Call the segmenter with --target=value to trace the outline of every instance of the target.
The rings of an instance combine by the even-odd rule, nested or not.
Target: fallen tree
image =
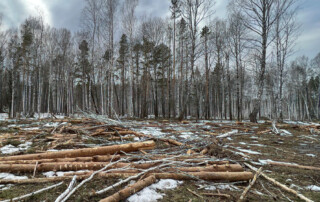
[[[309,202],[313,202],[313,201],[309,199],[300,193],[299,193],[296,191],[290,188],[283,184],[282,184],[274,179],[267,176],[266,174],[262,173],[261,172],[261,176],[262,176],[269,181],[275,185],[279,187],[283,190],[295,195],[295,196],[304,201]],[[244,163],[246,166],[253,170],[257,172],[258,170],[258,169],[254,167],[247,163]]]
[[[78,149],[63,151],[53,152],[49,152],[37,154],[32,154],[22,155],[3,157],[0,158],[0,161],[13,160],[29,160],[46,159],[65,158],[84,157],[88,157],[97,155],[101,155],[114,154],[122,151],[124,152],[128,152],[137,151],[140,149],[144,149],[154,148],[156,142],[152,141],[147,141],[145,142],[138,142],[126,144],[100,147],[92,148]]]
[[[154,175],[152,175],[148,177],[139,181],[134,184],[130,185],[122,190],[104,199],[100,200],[100,202],[117,202],[125,199],[139,191],[148,186],[154,183],[155,183],[156,179]]]
[[[307,166],[295,164],[289,163],[279,162],[267,161],[268,164],[272,166],[281,166],[288,167],[297,168],[311,170],[315,170],[320,171],[320,168],[318,167],[311,166]]]
[[[98,156],[89,157],[85,157],[67,158],[62,158],[48,159],[30,160],[20,160],[4,161],[0,161],[0,165],[3,164],[32,164],[41,163],[60,162],[108,162],[112,159],[115,160],[119,160],[121,156],[119,155],[96,155]]]

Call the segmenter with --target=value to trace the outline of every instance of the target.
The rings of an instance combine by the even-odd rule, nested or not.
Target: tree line
[[[132,117],[193,118],[242,120],[249,118],[253,123],[259,118],[304,120],[319,119],[320,113],[320,53],[313,59],[304,56],[293,58],[294,46],[302,27],[297,22],[299,0],[231,0],[228,6],[228,14],[225,20],[214,15],[215,5],[213,0],[171,0],[170,17],[137,16],[138,0],[86,0],[86,5],[79,20],[79,31],[73,32],[65,28],[58,29],[45,24],[42,15],[28,17],[19,28],[0,29],[0,111],[9,113],[10,117],[25,116],[32,116],[36,113],[47,113],[71,115],[80,111],[88,111],[113,117]]]

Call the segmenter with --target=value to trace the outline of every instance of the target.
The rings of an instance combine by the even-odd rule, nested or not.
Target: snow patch
[[[41,128],[37,127],[33,127],[29,128],[21,128],[21,130],[29,131],[34,130],[39,130]]]
[[[15,180],[28,179],[28,177],[26,176],[18,176],[8,173],[0,173],[0,179],[11,180]]]
[[[306,154],[306,156],[312,157],[316,157],[316,155],[314,154]]]
[[[179,181],[170,179],[161,179],[159,182],[150,186],[151,188],[156,189],[162,190],[169,189],[173,189],[177,187],[178,185],[183,183],[183,181]]]
[[[281,163],[286,164],[297,165],[299,164],[293,163],[284,162],[269,160],[271,159],[263,160],[259,159],[258,161],[263,165],[267,165],[269,161],[270,162]]]
[[[161,179],[159,182],[150,186],[145,188],[139,192],[131,196],[127,199],[127,201],[132,202],[155,202],[160,199],[162,199],[164,194],[156,192],[158,191],[156,190],[161,190],[172,189],[176,188],[178,185],[183,183],[182,181],[178,181],[170,179]]]
[[[198,136],[191,132],[182,132],[180,136],[179,137],[190,140],[196,139]]]
[[[56,127],[60,125],[60,123],[58,122],[51,122],[47,123],[43,126],[46,127]],[[61,125],[66,125],[67,123],[68,122],[65,122],[61,123]]]
[[[222,134],[216,137],[218,138],[222,138],[227,137],[234,134],[238,133],[238,130],[233,130],[224,134]]]
[[[245,153],[258,155],[262,153],[259,152],[253,151],[252,150],[244,149],[237,147],[236,149],[240,151]]]
[[[87,172],[91,172],[88,170],[81,170],[77,171],[65,171],[67,172],[60,171],[56,172],[54,171],[50,171],[42,173],[43,175],[49,178],[54,177],[58,177],[56,176],[60,177],[63,177],[66,173],[70,174],[69,173],[73,174],[71,173],[78,173]]]
[[[305,188],[308,190],[320,192],[320,187],[315,185],[310,185]]]
[[[154,136],[155,137],[162,137],[166,134],[162,132],[161,133],[161,129],[152,127],[145,127],[147,128],[137,130],[137,131],[146,135],[150,135],[150,134]]]
[[[2,121],[8,119],[8,114],[6,113],[0,113],[0,121]]]
[[[24,151],[28,149],[32,144],[32,142],[26,142],[22,144],[21,144],[16,147],[10,144],[7,145],[1,148],[0,149],[1,153],[4,154],[10,154],[20,151]]]
[[[280,135],[283,136],[293,136],[291,132],[287,131],[288,130],[281,129],[280,131]]]
[[[223,185],[213,185],[205,187],[205,190],[209,190],[214,191],[218,189],[219,190],[226,190],[235,191],[240,189],[235,186],[226,184],[227,185],[221,184]]]

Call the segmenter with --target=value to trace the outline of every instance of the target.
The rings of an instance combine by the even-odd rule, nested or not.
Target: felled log
[[[108,162],[112,160],[118,160],[120,159],[120,155],[96,155],[98,156],[89,157],[85,157],[67,158],[47,159],[31,160],[22,160],[4,161],[0,161],[0,165],[3,164],[32,164],[41,163],[60,162]]]
[[[239,181],[247,181],[253,178],[253,174],[250,172],[190,172],[186,173],[150,173],[147,175],[154,175],[158,179],[165,179],[186,180],[193,180],[198,178],[203,180],[214,181],[226,181],[230,182]],[[116,176],[121,177],[127,177],[135,175],[136,174],[130,173],[99,173],[98,177],[110,178],[111,176],[114,177]]]
[[[236,202],[243,202],[245,199],[246,195],[251,188],[254,184],[259,176],[262,170],[262,168],[261,166],[254,176],[254,178],[253,179],[243,192],[240,197],[238,201]]]
[[[236,181],[247,181],[253,179],[253,174],[250,172],[201,172],[179,173],[159,173],[151,172],[147,174],[147,176],[154,175],[158,179],[165,179],[188,180],[193,180],[198,178],[203,180],[214,181],[227,181],[231,182]],[[68,176],[58,177],[44,178],[22,179],[18,180],[14,179],[4,179],[0,180],[0,184],[24,184],[43,183],[60,181],[65,180],[69,180],[74,177],[70,175]],[[138,173],[98,173],[96,177],[105,178],[126,178],[131,177],[136,175]],[[81,180],[85,179],[90,176],[90,172],[88,175],[87,173],[84,175],[77,175],[77,180]]]
[[[300,165],[296,164],[284,163],[269,161],[267,162],[269,165],[276,166],[281,166],[288,167],[297,168],[309,170],[315,170],[320,171],[320,168],[319,167],[309,166]]]
[[[262,173],[261,172],[261,176],[262,176],[266,179],[271,182],[275,185],[279,187],[283,190],[295,195],[297,197],[304,201],[309,202],[314,202],[303,195],[292,189],[283,184],[282,184],[274,179],[267,176],[266,174]],[[258,169],[254,167],[247,163],[244,163],[246,166],[255,171],[259,170]]]
[[[0,179],[0,184],[32,184],[39,183],[37,184],[44,183],[55,182],[59,181],[68,180],[73,178],[73,176],[62,176],[64,177],[59,177],[41,178],[23,179]],[[86,176],[79,175],[81,176],[77,176],[77,180],[80,180],[85,178]]]
[[[156,182],[156,180],[155,176],[152,175],[148,177],[139,181],[134,184],[130,185],[118,192],[104,199],[100,200],[100,202],[117,202],[125,199],[146,187]]]
[[[54,163],[44,163],[38,164],[37,168],[37,171],[43,171],[41,172],[52,171],[68,171],[89,170],[98,170],[104,167],[110,163],[108,162],[104,163],[100,162],[58,162]],[[33,172],[35,168],[35,165],[31,164],[0,164],[0,172]],[[111,168],[109,169],[116,168],[121,168],[128,167],[140,169],[146,169],[154,166],[160,164],[158,163],[140,163],[142,164],[136,163],[118,163],[109,167]]]
[[[233,164],[229,165],[218,165],[202,167],[188,167],[164,168],[161,170],[154,170],[155,174],[157,172],[161,173],[162,172],[178,172],[176,171],[185,172],[191,172],[189,173],[196,172],[240,172],[244,171],[244,170],[241,165],[237,164]],[[125,170],[116,170],[108,173],[138,173],[141,171],[137,169],[127,169]],[[76,175],[84,175],[90,174],[93,172],[91,171],[87,172],[76,173]],[[69,175],[75,175],[74,173],[69,173],[71,174],[66,173],[67,177]],[[141,164],[137,164],[138,167]]]
[[[98,155],[103,155],[112,154],[123,151],[124,152],[128,152],[137,151],[140,149],[152,148],[156,145],[154,141],[146,141],[144,142],[138,142],[126,144],[108,146],[92,148],[79,149],[63,151],[53,152],[49,152],[38,154],[32,154],[22,155],[3,157],[0,158],[0,161],[11,160],[29,160],[46,159],[63,158],[84,157],[88,157]]]

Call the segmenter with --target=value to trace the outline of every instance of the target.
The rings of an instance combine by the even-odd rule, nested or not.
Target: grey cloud
[[[3,15],[3,22],[6,27],[9,28],[20,26],[18,25],[22,22],[23,22],[28,14],[28,13],[24,5],[23,0],[1,0],[0,3],[0,13],[4,14]]]

